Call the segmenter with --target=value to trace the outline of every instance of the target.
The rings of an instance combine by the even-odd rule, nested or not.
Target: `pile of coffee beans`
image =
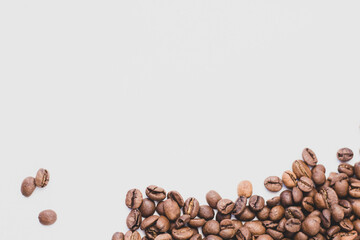
[[[297,160],[293,162],[291,170],[286,170],[281,177],[271,176],[265,179],[264,185],[270,192],[279,192],[285,185],[286,189],[277,196],[266,201],[262,196],[254,195],[251,182],[247,181],[240,182],[237,189],[238,197],[235,201],[221,197],[216,191],[212,190],[206,194],[207,205],[201,205],[196,198],[190,197],[185,200],[179,192],[175,191],[166,192],[163,188],[152,185],[146,188],[144,197],[140,190],[136,189],[129,190],[126,196],[125,203],[131,210],[126,220],[126,224],[129,229],[125,234],[117,232],[112,236],[112,240],[200,240],[204,238],[208,240],[234,239],[241,240],[290,240],[321,240],[325,239],[344,240],[360,240],[360,162],[353,164],[345,163],[353,158],[353,151],[347,148],[342,148],[336,154],[341,163],[338,167],[338,173],[332,172],[326,178],[326,168],[320,164],[314,152],[307,147],[302,154],[302,160]],[[145,236],[141,237],[139,229],[145,231]]]
[[[38,170],[35,178],[30,176],[24,179],[21,185],[21,193],[26,197],[30,197],[33,193],[36,188],[36,187],[43,188],[47,186],[49,182],[50,178],[50,174],[49,174],[48,170],[42,168]],[[40,223],[44,225],[51,225],[56,222],[57,218],[57,214],[52,210],[48,209],[41,212],[40,213],[38,217]]]

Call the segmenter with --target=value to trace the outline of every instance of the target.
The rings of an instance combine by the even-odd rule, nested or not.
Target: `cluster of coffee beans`
[[[49,182],[50,178],[50,176],[49,172],[45,169],[42,168],[37,171],[36,177],[28,177],[24,179],[21,185],[21,193],[26,197],[30,197],[36,188],[36,187],[43,188],[47,186]],[[51,225],[56,222],[57,218],[57,214],[52,210],[48,209],[41,212],[39,214],[38,218],[40,223],[44,225]]]
[[[353,164],[345,163],[353,158],[353,152],[347,148],[340,149],[337,154],[338,159],[342,162],[338,167],[338,173],[332,172],[326,178],[324,166],[319,164],[315,154],[311,149],[305,148],[302,155],[303,159],[294,161],[292,165],[292,170],[288,170],[283,173],[282,178],[272,176],[265,179],[264,184],[269,191],[276,192],[280,191],[284,184],[287,189],[282,191],[280,195],[265,201],[262,196],[254,195],[251,182],[243,181],[238,184],[238,197],[235,201],[224,199],[215,191],[209,191],[206,195],[207,205],[200,205],[199,201],[193,197],[184,200],[180,193],[176,191],[166,192],[163,188],[152,185],[146,188],[145,193],[147,197],[143,198],[141,191],[137,189],[133,189],[127,192],[125,203],[131,210],[126,220],[129,230],[124,234],[118,231],[112,236],[112,240],[200,240],[204,238],[208,240],[234,239],[241,240],[290,240],[321,240],[325,239],[344,240],[360,240],[360,162]],[[146,233],[143,238],[137,230],[140,229]]]

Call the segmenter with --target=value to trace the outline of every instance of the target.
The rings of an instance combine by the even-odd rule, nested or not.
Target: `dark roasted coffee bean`
[[[217,206],[218,211],[222,213],[223,214],[228,214],[232,212],[234,208],[235,205],[231,200],[227,199],[220,199],[222,200],[218,201]]]
[[[341,207],[337,204],[333,204],[330,209],[332,217],[335,222],[339,222],[343,220],[344,218],[344,213],[342,207]]]
[[[305,192],[309,192],[314,188],[314,184],[312,180],[310,178],[303,176],[303,178],[302,176],[298,182],[298,186],[301,191]]]
[[[315,210],[315,206],[314,201],[312,197],[305,197],[302,202],[302,206],[307,212],[311,212]]]
[[[121,232],[115,232],[112,237],[112,240],[124,240],[124,234]]]
[[[164,201],[164,212],[166,217],[171,221],[175,221],[180,215],[181,214],[179,205],[175,201],[171,199],[168,199]],[[187,212],[186,213],[187,215]]]
[[[159,218],[159,216],[155,215],[151,215],[153,216],[150,216],[146,218],[142,221],[140,225],[140,229],[143,230],[149,228],[149,227],[154,225],[157,221]]]
[[[270,208],[269,208],[265,206],[263,209],[258,212],[257,213],[256,215],[259,220],[263,221],[268,219],[269,217],[270,212]]]
[[[320,222],[321,222],[320,218],[316,217],[307,217],[302,223],[302,232],[303,232],[309,236],[315,236],[320,230]]]
[[[295,160],[292,165],[292,169],[295,174],[297,177],[298,178],[302,177],[303,176],[307,176],[305,177],[311,178],[312,174],[311,171],[305,162],[301,160]]]
[[[253,188],[251,183],[250,181],[244,180],[245,181],[241,181],[238,185],[237,188],[238,196],[244,196],[248,198],[252,195]]]
[[[346,218],[347,219],[343,219],[339,224],[342,229],[348,232],[348,231],[352,231],[354,229],[354,225],[353,224],[350,220]]]
[[[141,240],[141,237],[139,232],[135,231],[128,230],[130,231],[126,232],[125,237],[124,235],[124,240]]]
[[[297,184],[297,179],[296,175],[292,171],[288,170],[284,172],[282,176],[282,181],[286,187],[291,188],[295,187]]]
[[[175,228],[179,229],[180,228],[184,227],[190,220],[190,218],[191,220],[190,215],[186,214],[181,216],[175,221]]]
[[[331,211],[328,209],[324,209],[321,214],[320,216],[322,225],[326,228],[329,228],[331,225]]]
[[[191,218],[195,218],[198,214],[199,212],[199,208],[200,208],[198,200],[196,198],[190,197],[185,202],[185,204],[183,208],[183,213],[186,214],[190,215]]]
[[[244,227],[239,228],[237,231],[235,237],[236,235],[237,240],[251,240],[252,235],[251,234],[250,230],[246,227],[242,226]]]
[[[280,199],[281,205],[284,205],[282,206],[287,207],[293,205],[293,203],[292,194],[290,190],[287,190],[283,191],[280,195]]]
[[[270,210],[269,219],[272,221],[278,221],[284,217],[285,211],[284,207],[280,205],[278,205],[274,207]]]
[[[164,189],[160,187],[153,185],[151,185],[147,187],[145,192],[149,199],[156,201],[160,201],[166,198],[166,193]]]
[[[141,213],[142,217],[148,217],[154,214],[155,210],[155,203],[151,199],[145,198],[142,203],[139,209]]]
[[[340,149],[339,149],[337,153],[337,157],[340,161],[345,162],[350,161],[353,157],[353,151],[351,149],[347,148],[342,148]]]
[[[242,213],[245,209],[247,201],[247,198],[245,196],[241,196],[235,201],[234,210],[233,208],[233,213],[234,215],[238,215]]]
[[[256,195],[254,195],[250,197],[249,201],[249,205],[250,209],[256,212],[257,212],[263,209],[265,205],[265,202],[263,197]]]
[[[162,233],[164,234],[160,234],[154,239],[157,240],[172,240],[172,236],[171,235],[167,233]]]
[[[295,204],[300,204],[303,198],[303,193],[298,187],[294,187],[293,189],[292,187],[292,197]]]
[[[291,218],[287,220],[285,224],[285,228],[288,232],[295,233],[299,231],[300,231],[301,227],[301,221],[299,219],[295,218]]]
[[[189,226],[194,227],[196,228],[201,227],[206,223],[206,220],[201,218],[196,218],[194,219],[190,219],[189,223],[188,224]]]
[[[271,207],[270,208],[275,206],[279,204],[280,202],[280,198],[281,197],[277,196],[275,197],[274,197],[266,201],[267,206]]]
[[[125,199],[125,203],[128,208],[135,209],[139,208],[141,206],[143,199],[142,193],[137,189],[132,189],[128,191]]]
[[[340,173],[344,173],[348,176],[350,177],[354,175],[354,167],[351,165],[347,163],[343,163],[339,164],[338,168],[338,172]]]
[[[157,219],[156,224],[156,229],[160,232],[167,232],[170,228],[170,223],[168,219],[164,216],[161,216]]]
[[[302,153],[303,160],[307,163],[307,165],[314,167],[317,163],[318,162],[317,158],[315,154],[311,149],[307,148],[305,148]]]
[[[276,240],[280,240],[284,238],[284,236],[282,232],[272,229],[267,229],[266,232],[269,235],[274,239]]]
[[[210,235],[218,235],[220,231],[220,226],[219,222],[218,222],[214,220],[210,220],[205,223],[205,224],[202,228],[203,233],[205,236]]]
[[[169,193],[168,191],[167,197],[168,199],[172,199],[173,200],[181,207],[183,207],[185,203],[183,198],[179,192],[175,191],[170,191]]]
[[[198,216],[201,218],[205,218],[203,219],[208,220],[214,219],[213,218],[215,214],[214,211],[210,206],[206,205],[201,205],[199,208]]]
[[[233,221],[229,219],[226,219],[220,222],[220,229],[219,236],[224,239],[228,239],[233,238],[236,232],[235,230],[235,226],[233,225]]]
[[[21,192],[25,197],[29,197],[34,191],[36,187],[35,182],[35,178],[32,177],[28,177],[24,179],[21,186]]]
[[[238,220],[243,221],[250,221],[255,218],[255,213],[247,206],[244,211],[240,214],[235,216]],[[216,219],[218,221],[219,221],[217,216]],[[217,213],[217,214],[218,215],[220,212]],[[222,220],[221,218],[220,222]],[[230,219],[230,216],[229,217]]]
[[[129,214],[126,220],[127,227],[131,230],[134,231],[138,229],[139,228],[142,221],[142,219],[141,212],[137,209],[132,209]]]
[[[55,211],[48,209],[49,210],[45,210],[39,213],[38,219],[41,224],[46,225],[51,225],[55,223],[57,219],[57,215]]]
[[[217,192],[213,190],[209,191],[206,195],[206,200],[210,207],[211,207],[216,210],[217,206],[218,201],[222,199],[220,195]]]
[[[264,180],[264,185],[267,189],[268,190],[272,192],[277,192],[281,190],[282,186],[282,181],[279,177],[275,176],[270,176]]]
[[[305,219],[305,216],[303,212],[302,211],[301,207],[295,206],[292,206],[288,207],[285,211],[285,218],[289,219],[292,218],[296,218],[302,221]]]
[[[244,226],[248,228],[253,236],[255,236],[265,234],[265,232],[266,230],[261,221],[260,221],[254,220],[256,221],[249,221],[244,224]]]
[[[39,169],[36,175],[35,180],[35,185],[42,188],[47,186],[49,182],[50,178],[50,176],[48,170],[42,168],[40,169]]]
[[[352,207],[350,202],[344,199],[339,200],[339,203],[338,203],[341,208],[342,206],[342,208],[344,212],[345,217],[349,217],[351,215],[352,211]]]
[[[194,233],[191,228],[187,227],[182,227],[184,228],[176,229],[174,228],[172,231],[172,235],[174,239],[179,240],[186,240],[191,238]]]

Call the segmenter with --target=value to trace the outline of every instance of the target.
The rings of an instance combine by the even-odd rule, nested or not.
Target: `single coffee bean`
[[[263,220],[263,225],[268,229],[276,229],[278,227],[278,223],[275,222],[270,220],[265,220],[264,222]]]
[[[151,185],[147,187],[145,192],[149,199],[156,201],[160,201],[166,198],[166,193],[164,189],[160,187],[153,185]]]
[[[321,209],[324,208],[329,208],[334,204],[338,204],[338,197],[335,191],[330,187],[324,187],[320,189],[319,193],[315,194],[314,201],[317,207]]]
[[[257,213],[256,215],[259,220],[263,221],[269,218],[270,210],[271,209],[265,206],[263,209],[258,212]]]
[[[338,172],[340,173],[344,173],[348,176],[350,177],[354,175],[354,167],[351,165],[347,163],[343,163],[339,164],[338,168]]]
[[[360,162],[358,162],[354,164],[354,173],[357,178],[360,179]]]
[[[286,207],[293,205],[293,203],[292,194],[290,190],[287,190],[283,191],[280,195],[280,201],[283,206]]]
[[[222,214],[222,213],[218,211],[219,212],[217,212],[215,217],[216,221],[220,222],[225,219],[229,219],[231,218],[231,214]]]
[[[168,199],[164,201],[164,212],[166,217],[171,221],[175,221],[180,215],[181,214],[179,205],[175,201],[171,199]],[[184,213],[187,214],[187,212]]]
[[[318,162],[317,158],[315,154],[311,149],[307,148],[305,148],[302,153],[303,160],[307,163],[306,164],[312,167],[314,167],[317,163]]]
[[[217,206],[218,211],[223,214],[228,214],[232,212],[235,206],[235,205],[231,200],[227,199],[220,199],[222,200],[218,201]]]
[[[328,209],[324,209],[321,214],[320,216],[322,225],[327,229],[328,228],[331,226],[331,211]]]
[[[285,232],[285,224],[287,220],[286,218],[282,218],[279,222],[277,228],[276,226],[276,230],[281,232]]]
[[[248,228],[253,236],[255,236],[265,234],[265,232],[266,230],[261,221],[260,221],[254,220],[256,221],[250,221],[245,223],[244,226]]]
[[[135,231],[134,232],[130,230],[129,231],[125,233],[124,240],[141,240],[141,237],[139,232]]]
[[[195,218],[198,215],[200,207],[199,204],[198,200],[196,198],[190,197],[185,202],[185,206],[184,204],[183,210],[184,214],[186,214],[190,215],[191,218]]]
[[[21,186],[21,192],[25,197],[29,197],[34,191],[36,187],[35,182],[35,178],[31,177],[28,177],[24,179]]]
[[[331,226],[327,231],[327,235],[330,237],[334,237],[334,235],[338,233],[339,231],[340,233],[341,228],[339,226],[335,225],[333,226]]]
[[[315,236],[320,230],[320,222],[321,222],[320,218],[316,217],[307,217],[302,223],[302,228],[301,228],[303,232],[309,236]]]
[[[276,205],[278,206],[273,207],[270,211],[269,217],[271,221],[278,221],[284,217],[285,211],[284,207],[280,205]]]
[[[186,214],[181,216],[175,221],[175,228],[179,229],[180,228],[184,227],[190,220],[190,218],[191,220],[190,215]]]
[[[301,227],[301,221],[299,219],[295,218],[291,218],[287,220],[285,224],[285,228],[288,232],[295,233],[299,231],[300,231]]]
[[[132,189],[128,191],[126,196],[125,203],[128,208],[135,209],[139,208],[141,206],[143,199],[143,197],[141,191],[137,189]]]
[[[303,176],[303,178],[302,176],[298,182],[298,186],[301,191],[305,192],[309,192],[314,188],[314,184],[312,180],[310,178]]]
[[[236,235],[237,240],[251,240],[252,236],[250,230],[246,227],[244,226],[240,228],[237,231],[235,237]]]
[[[121,232],[115,232],[112,237],[112,240],[124,240],[124,234]]]
[[[313,212],[315,209],[314,199],[311,197],[305,197],[302,202],[302,207],[308,212]]]
[[[206,195],[206,200],[210,207],[211,207],[216,210],[217,206],[218,201],[222,199],[220,195],[217,192],[213,190],[209,191]]]
[[[341,162],[345,162],[350,161],[353,157],[353,151],[351,149],[347,148],[342,148],[340,149],[339,149],[337,153],[337,157]]]
[[[318,165],[312,169],[312,178],[313,182],[317,185],[323,185],[326,181],[326,177],[325,173],[321,170],[319,170],[319,166],[321,165]]]
[[[242,222],[238,220],[232,219],[233,225],[236,231],[239,229],[241,229],[239,228],[243,226]]]
[[[249,201],[249,205],[250,209],[256,212],[257,212],[263,209],[265,205],[265,202],[263,197],[256,195],[254,195],[250,197]]]
[[[142,221],[140,225],[140,229],[143,230],[149,228],[149,227],[154,225],[157,221],[159,218],[159,216],[155,215],[151,215],[153,216],[150,216],[146,218]]]
[[[356,219],[356,220],[352,222],[354,227],[354,231],[355,229],[359,234],[360,230],[360,219]]]
[[[159,201],[156,207],[156,212],[160,215],[165,215],[164,208],[164,201],[160,201],[160,203]]]
[[[233,213],[234,215],[238,215],[242,213],[245,209],[247,201],[247,198],[245,196],[241,196],[235,201],[234,210],[233,208]]]
[[[301,207],[295,206],[292,206],[288,207],[285,211],[285,218],[288,219],[292,218],[296,218],[302,221],[305,219],[305,215],[304,214],[302,211]]]
[[[312,176],[311,170],[310,169],[304,161],[300,160],[295,160],[292,165],[292,169],[295,174],[298,177],[296,178],[301,178],[303,176],[307,176],[305,177],[311,178]]]
[[[141,212],[137,209],[132,209],[129,214],[126,220],[127,227],[131,230],[134,231],[138,229],[139,228],[142,221],[142,219]]]
[[[202,228],[202,230],[205,236],[210,235],[215,235],[219,234],[220,230],[220,226],[219,222],[218,222],[214,220],[210,220],[205,223],[205,224]]]
[[[213,219],[214,215],[215,215],[214,211],[210,206],[206,205],[201,205],[199,209],[199,211],[198,215],[200,218],[204,218],[205,220],[209,220]]]
[[[190,219],[189,223],[187,224],[190,226],[195,228],[202,227],[206,222],[206,220],[201,218],[197,218],[193,219]]]
[[[345,217],[349,217],[350,216],[352,212],[352,208],[351,204],[348,200],[343,199],[339,200],[339,203],[338,203],[341,208],[342,206],[342,208],[344,212]]]
[[[281,190],[282,186],[282,181],[279,177],[275,176],[271,176],[267,178],[266,178],[264,182],[264,185],[267,189],[268,190],[272,192],[277,192]]]
[[[260,240],[273,240],[273,239],[270,235],[266,234],[261,234],[263,235],[260,235],[255,239]]]
[[[229,239],[233,238],[236,232],[235,230],[235,226],[233,225],[233,221],[229,219],[224,219],[224,220],[220,222],[220,229],[219,236],[224,239]]]
[[[348,232],[353,230],[354,229],[354,225],[353,224],[350,220],[346,218],[347,219],[343,219],[339,224],[342,229]]]
[[[160,216],[157,220],[155,226],[157,230],[158,228],[158,231],[164,233],[162,232],[167,232],[170,228],[170,223],[168,219],[164,216]]]
[[[341,207],[337,204],[333,204],[330,209],[332,217],[335,222],[339,222],[343,220],[344,218],[344,213]]]
[[[155,202],[148,198],[144,198],[142,203],[139,209],[142,217],[148,217],[154,214],[155,210]]]
[[[237,219],[241,221],[250,221],[254,219],[255,217],[255,213],[247,206],[244,211],[240,214],[235,216],[236,218]],[[232,217],[231,216],[229,213],[228,217],[229,216],[228,218]],[[217,221],[219,221],[219,220],[220,219],[216,218]],[[218,216],[219,212],[221,214],[219,211],[216,216]],[[221,220],[223,220],[222,218],[220,221],[221,223]]]
[[[300,204],[302,202],[303,198],[303,193],[298,187],[294,187],[293,189],[292,187],[292,197],[295,204]]]
[[[203,239],[201,234],[195,234],[189,239],[192,240],[202,240]]]
[[[335,182],[334,187],[333,185],[335,191],[339,198],[343,198],[347,196],[349,191],[349,187],[348,176],[346,174],[342,173],[341,173],[337,176],[339,176],[338,180]],[[360,187],[360,184],[359,185]]]
[[[179,192],[175,191],[170,191],[169,193],[168,191],[167,198],[170,199],[171,199],[178,203],[179,206],[182,207],[183,207],[185,203],[183,198]]]
[[[281,197],[278,196],[274,197],[266,201],[266,203],[270,208],[275,206],[279,204],[280,202],[280,198]]]
[[[266,232],[269,235],[274,239],[276,240],[280,240],[284,238],[284,236],[282,232],[272,229],[267,229]]]
[[[51,225],[55,223],[57,219],[57,215],[55,211],[48,209],[50,210],[45,210],[41,212],[40,213],[38,217],[40,223],[44,225]]]
[[[41,187],[42,188],[48,185],[50,178],[50,176],[48,170],[42,168],[40,169],[39,169],[36,175],[35,180],[35,184],[37,187]]]
[[[155,226],[150,226],[150,227],[145,229],[145,234],[148,239],[153,240],[160,234],[158,230]]]
[[[172,240],[172,236],[171,235],[167,233],[162,233],[164,234],[160,234],[154,239],[157,240]]]
[[[222,238],[218,236],[214,235],[209,235],[205,237],[204,240],[222,240]]]
[[[238,195],[239,196],[244,196],[248,198],[252,195],[253,188],[251,182],[246,180],[239,182],[237,189]]]
[[[349,188],[348,187],[349,191],[349,195],[354,198],[360,198],[360,182],[351,182]]]
[[[291,188],[295,187],[297,185],[297,181],[295,173],[291,172],[293,171],[288,170],[284,172],[282,176],[282,181],[286,187]]]

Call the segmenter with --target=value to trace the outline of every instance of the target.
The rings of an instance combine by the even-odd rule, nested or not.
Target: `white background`
[[[360,63],[359,1],[136,1],[22,0],[2,0],[0,6],[0,239],[52,239],[110,239],[114,231],[126,231],[125,220],[129,210],[123,205],[126,191],[134,187],[144,190],[147,185],[156,184],[168,190],[179,190],[185,198],[194,196],[204,203],[206,191],[216,189],[223,197],[235,199],[237,182],[246,179],[253,181],[255,193],[270,197],[263,185],[263,180],[270,175],[279,175],[291,167],[292,161],[300,158],[303,147],[311,147],[317,154],[320,162],[328,166],[328,172],[337,170],[336,150],[344,146],[351,147],[356,154],[351,163],[359,161],[360,125],[359,67]],[[44,189],[38,190],[28,199],[20,195],[20,184],[25,177],[34,175],[39,167],[47,168],[51,174],[50,184]],[[46,228],[38,223],[37,214],[48,207],[58,212],[58,223]]]

